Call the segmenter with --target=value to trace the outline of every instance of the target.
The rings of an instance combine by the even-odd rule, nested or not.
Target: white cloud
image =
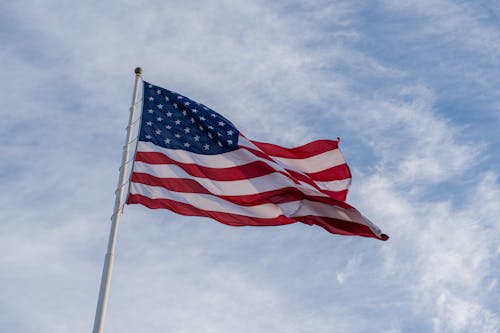
[[[444,201],[432,203],[402,191],[388,180],[373,176],[366,179],[362,194],[365,197],[371,197],[365,210],[375,219],[381,221],[392,220],[395,224],[387,231],[392,237],[392,246],[384,251],[387,276],[397,276],[399,281],[403,281],[413,297],[412,307],[416,313],[421,313],[434,317],[434,332],[466,332],[475,331],[494,332],[498,327],[500,319],[493,309],[481,302],[492,294],[499,294],[494,277],[498,270],[496,266],[498,259],[495,253],[497,240],[491,235],[498,235],[500,230],[494,221],[499,212],[494,202],[498,201],[498,197],[489,193],[498,193],[498,184],[492,179],[491,174],[486,174],[478,185],[469,191],[466,203],[458,206]],[[490,284],[492,289],[483,287]],[[486,185],[489,190],[482,189]]]
[[[396,12],[403,14],[422,17],[429,24],[423,25],[425,29],[417,32],[420,34],[429,35],[442,34],[443,42],[451,42],[464,47],[474,49],[486,54],[496,54],[500,53],[499,40],[500,42],[500,32],[497,25],[488,23],[488,18],[491,14],[489,7],[493,10],[497,7],[492,3],[487,3],[483,5],[476,5],[466,2],[460,2],[445,0],[428,0],[415,2],[411,1],[391,1],[384,1],[387,8]]]

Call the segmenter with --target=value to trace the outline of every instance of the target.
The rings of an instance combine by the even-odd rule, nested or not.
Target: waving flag
[[[351,180],[351,174],[336,140],[318,140],[296,148],[285,148],[272,144],[249,140],[228,120],[204,105],[169,90],[144,82],[143,105],[140,131],[127,204],[140,204],[153,209],[164,208],[183,215],[209,217],[230,226],[274,226],[300,222],[321,227],[334,234],[357,235],[385,240],[389,237],[382,233],[378,227],[345,202]]]

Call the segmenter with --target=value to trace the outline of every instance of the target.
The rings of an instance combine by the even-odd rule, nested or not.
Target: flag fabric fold
[[[272,226],[289,224],[297,222],[319,226],[334,234],[366,236],[384,240],[389,239],[379,228],[346,202],[351,179],[351,173],[336,140],[319,140],[294,148],[286,148],[273,144],[254,141],[247,138],[228,120],[208,107],[169,90],[144,82],[143,97],[143,108],[137,147],[130,182],[127,204],[140,204],[153,209],[168,209],[181,215],[209,217],[230,226]]]

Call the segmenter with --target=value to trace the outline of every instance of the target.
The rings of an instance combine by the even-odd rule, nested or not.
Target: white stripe
[[[139,141],[137,149],[138,152],[159,152],[181,163],[190,163],[213,168],[226,168],[244,165],[260,159],[244,149],[239,149],[226,153],[214,155],[209,155],[199,154],[178,149],[170,149],[158,146],[150,142]]]
[[[313,173],[317,172],[322,171],[329,168],[346,163],[344,159],[342,154],[339,149],[335,149],[314,156],[302,159],[296,159],[277,157],[272,157],[273,159],[278,161],[287,168],[291,168],[307,173]]]
[[[327,197],[328,196],[320,192],[309,185],[304,183],[299,185],[295,183],[289,178],[279,173],[274,173],[262,176],[244,180],[222,181],[211,180],[207,178],[195,177],[187,173],[180,167],[176,165],[152,165],[142,162],[135,162],[134,168],[134,172],[148,174],[158,178],[192,179],[204,187],[210,192],[216,195],[225,195],[229,196],[242,195],[251,195],[290,187],[297,188],[306,194],[310,195]]]
[[[241,146],[254,149],[256,150],[263,151],[258,147],[257,147],[254,143],[243,136],[240,135],[238,141],[238,145]]]
[[[316,216],[335,218],[346,221],[366,225],[377,235],[381,238],[382,231],[372,222],[353,207],[349,209],[330,205],[324,203],[307,200],[303,200],[298,210],[292,213],[289,217]],[[283,210],[286,208],[280,204]]]
[[[167,199],[192,205],[197,208],[208,211],[214,211],[259,218],[276,218],[284,214],[282,209],[278,206],[274,204],[264,204],[252,206],[241,206],[208,194],[188,193],[182,193],[170,191],[162,187],[152,186],[136,183],[131,183],[130,190],[130,194],[139,194],[152,199]],[[300,202],[296,201],[288,204],[286,209],[297,209],[293,205],[298,206]]]
[[[348,209],[319,202],[316,202],[308,200],[303,200],[298,210],[292,213],[291,217],[310,216],[318,216],[334,218],[347,221],[360,223],[365,224],[361,215],[355,208]]]
[[[336,191],[340,191],[345,190],[349,188],[351,184],[351,178],[346,179],[338,180],[326,182],[315,181],[315,185],[316,183],[321,189],[325,190]]]

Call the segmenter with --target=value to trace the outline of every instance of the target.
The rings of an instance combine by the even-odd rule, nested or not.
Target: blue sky
[[[110,332],[334,332],[500,332],[500,184],[500,133],[500,1],[409,1],[226,1],[51,1],[19,0],[0,3],[0,56],[2,67],[1,95],[0,234],[0,327],[7,332],[90,332],[92,325],[133,85],[133,68],[143,66],[145,79],[208,105],[230,119],[249,138],[288,146],[299,145],[314,139],[341,137],[343,150],[354,174],[349,201],[392,237],[387,241],[330,235],[319,228],[300,225],[264,228],[233,228],[205,219],[180,216],[135,205],[126,207],[120,228],[106,329]]]

